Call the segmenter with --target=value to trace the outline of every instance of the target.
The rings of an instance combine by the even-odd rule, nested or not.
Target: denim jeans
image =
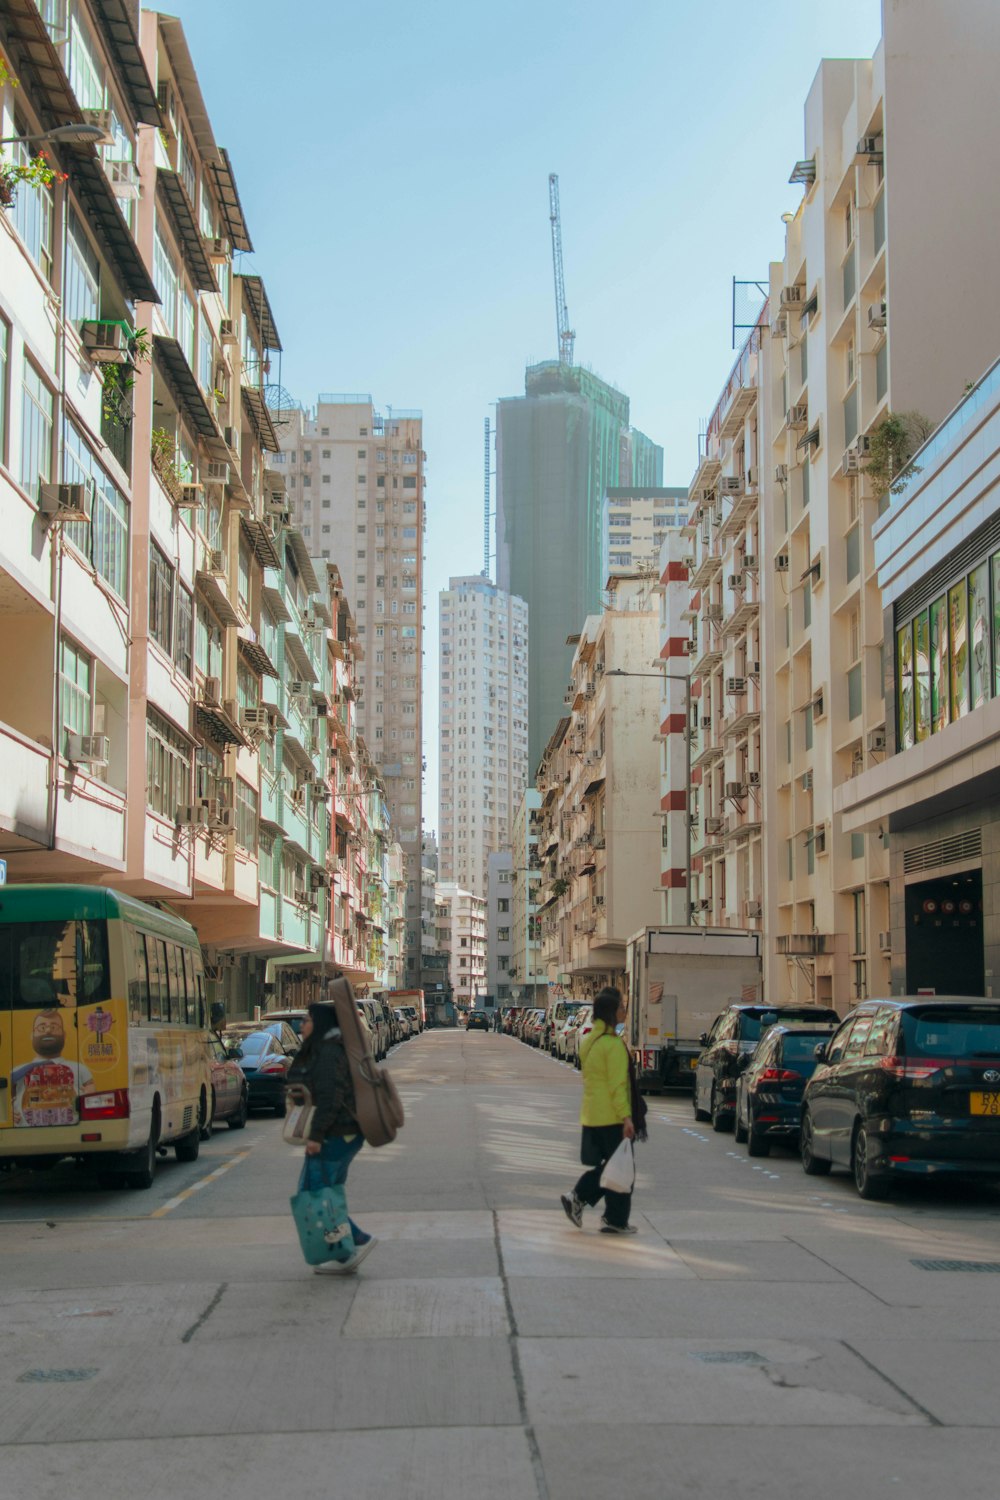
[[[350,1165],[364,1144],[364,1137],[359,1133],[350,1140],[340,1136],[329,1136],[322,1144],[318,1159],[326,1170],[324,1174],[332,1185],[345,1186]],[[366,1243],[371,1236],[359,1229],[352,1219],[349,1219],[353,1239],[356,1247]]]

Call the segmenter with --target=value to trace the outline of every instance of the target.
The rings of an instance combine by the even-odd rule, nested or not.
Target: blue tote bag
[[[335,1167],[316,1156],[307,1156],[304,1162],[297,1193],[289,1200],[306,1263],[312,1267],[332,1260],[343,1262],[349,1260],[355,1251],[347,1210],[344,1188],[334,1181]]]

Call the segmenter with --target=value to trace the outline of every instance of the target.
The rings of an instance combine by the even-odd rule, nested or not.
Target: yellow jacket
[[[605,1023],[598,1021],[580,1044],[580,1060],[583,1079],[583,1094],[580,1117],[581,1125],[600,1126],[620,1123],[631,1116],[631,1105],[627,1046]]]

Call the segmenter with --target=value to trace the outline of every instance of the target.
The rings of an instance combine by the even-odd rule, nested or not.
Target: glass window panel
[[[148,1017],[150,1021],[159,1021],[164,1018],[164,990],[166,981],[165,968],[165,954],[163,942],[152,937],[147,934],[145,938],[149,981],[149,1006]]]
[[[848,533],[845,540],[846,566],[846,576],[848,581],[855,579],[860,574],[860,560],[861,546],[860,527],[856,524]]]
[[[7,448],[9,343],[10,331],[8,324],[0,317],[0,463],[6,464],[8,460]]]
[[[929,612],[925,610],[913,621],[914,634],[915,696],[915,737],[918,742],[927,738],[931,731],[931,674],[930,619]]]
[[[931,698],[932,732],[939,732],[948,723],[950,702],[948,668],[948,646],[946,600],[943,595],[930,606],[931,642]]]
[[[156,546],[152,545],[150,549],[149,574],[149,635],[169,654],[171,649],[173,614],[174,569]]]
[[[40,484],[51,480],[53,396],[35,368],[27,359],[24,364],[22,383],[22,414],[20,483],[34,501],[39,501]]]
[[[849,670],[847,676],[849,721],[856,718],[862,713],[862,668],[861,663],[857,663],[854,667]]]
[[[989,574],[988,565],[984,563],[971,573],[968,580],[969,600],[969,619],[971,690],[971,707],[976,708],[983,705],[990,696],[990,639],[989,616]]]
[[[75,210],[70,207],[67,228],[67,257],[65,282],[66,316],[71,320],[95,320],[99,317],[100,301],[100,262],[86,235]]]
[[[966,584],[964,580],[949,590],[948,607],[950,642],[949,664],[950,668],[951,703],[951,716],[954,721],[969,711],[968,617]]]
[[[913,656],[913,635],[912,624],[908,624],[897,632],[897,691],[898,713],[898,741],[900,749],[905,750],[914,745]]]

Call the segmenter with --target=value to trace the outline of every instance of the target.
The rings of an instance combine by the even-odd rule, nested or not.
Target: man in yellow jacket
[[[595,1206],[603,1196],[606,1207],[601,1222],[601,1233],[625,1235],[637,1233],[629,1221],[632,1195],[613,1192],[601,1186],[600,1178],[605,1165],[623,1139],[634,1139],[627,1044],[616,1034],[616,1025],[625,1019],[625,1007],[619,990],[608,987],[597,995],[593,1010],[593,1028],[580,1044],[580,1063],[583,1076],[581,1162],[587,1169],[569,1194],[561,1196],[562,1207],[575,1227],[582,1228],[584,1206]]]

